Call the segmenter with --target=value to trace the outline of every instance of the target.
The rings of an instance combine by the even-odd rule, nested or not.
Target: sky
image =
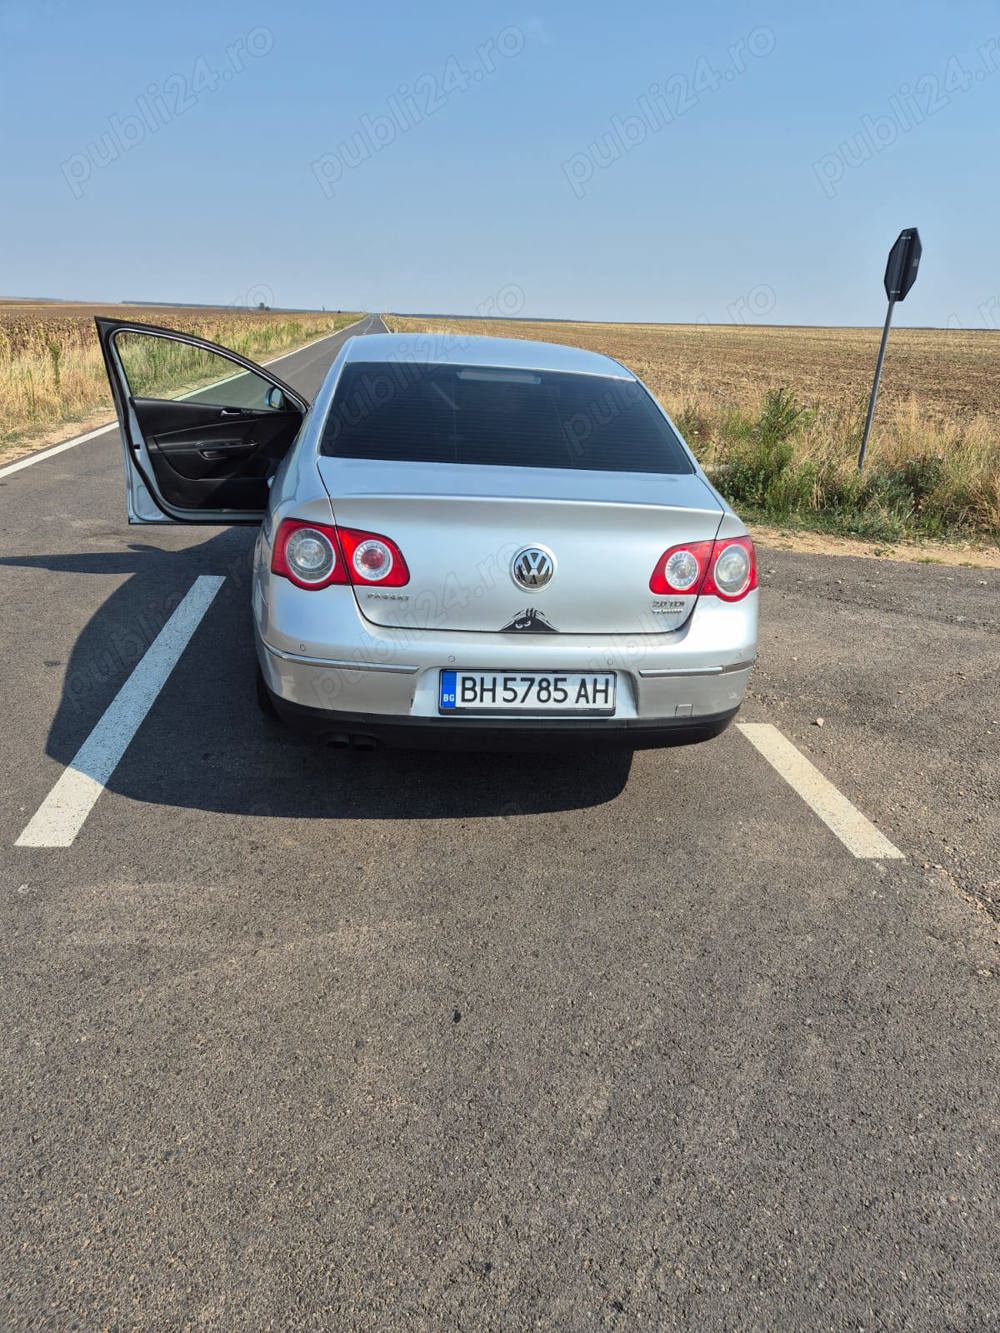
[[[0,180],[0,294],[102,300],[144,300],[668,322],[879,325],[885,311],[882,277],[888,248],[902,227],[919,226],[925,252],[917,283],[894,317],[899,324],[1000,328],[1000,268],[995,241],[1000,213],[1000,7],[977,0],[761,0],[757,3],[582,0],[336,4],[326,0],[174,0],[168,5],[69,0],[0,0]]]

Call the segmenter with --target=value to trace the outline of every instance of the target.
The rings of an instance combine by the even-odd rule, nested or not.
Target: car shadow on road
[[[62,697],[48,735],[47,754],[67,766],[167,619],[200,574],[223,575],[226,580],[106,787],[136,801],[185,808],[268,817],[379,819],[442,819],[511,816],[591,807],[615,799],[628,780],[632,756],[626,751],[565,754],[479,754],[381,749],[366,753],[336,750],[300,739],[260,712],[255,698],[255,664],[249,609],[250,563],[254,530],[231,529],[177,551],[137,541],[116,551],[0,558],[0,564],[40,568],[71,576],[130,574],[106,599],[77,638],[65,667]]]

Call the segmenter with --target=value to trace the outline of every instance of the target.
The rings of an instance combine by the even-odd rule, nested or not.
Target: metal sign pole
[[[889,253],[884,278],[884,286],[888,302],[888,306],[857,464],[858,473],[863,469],[875,410],[882,369],[895,302],[905,299],[916,278],[922,251],[919,233],[916,228],[908,228],[901,231]]]
[[[891,321],[896,300],[890,299],[887,310],[876,366],[867,413],[857,464],[857,471],[861,471],[865,463],[867,448],[877,400],[878,392]]]

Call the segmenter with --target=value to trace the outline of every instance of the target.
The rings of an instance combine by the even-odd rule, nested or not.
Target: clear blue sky
[[[3,125],[0,293],[292,305],[629,319],[874,324],[884,316],[881,280],[887,248],[902,226],[920,226],[925,263],[898,323],[1000,327],[998,128],[1000,124],[1000,8],[977,0],[852,0],[606,4],[606,0],[336,4],[328,0],[174,0],[170,5],[68,0],[0,0],[0,111]]]

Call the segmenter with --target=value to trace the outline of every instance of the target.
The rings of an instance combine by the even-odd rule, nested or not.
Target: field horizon
[[[685,320],[597,319],[575,316],[533,314],[529,315],[487,316],[473,312],[423,311],[386,310],[382,312],[385,318],[464,321],[488,324],[567,324],[577,326],[608,327],[624,326],[675,329],[714,329],[743,328],[800,331],[881,332],[882,320],[870,323],[793,323],[778,321],[758,320],[735,323],[731,321]],[[87,308],[100,312],[111,308],[134,309],[167,309],[257,314],[260,308],[259,304],[185,302],[151,299],[125,299],[91,300],[75,297],[9,294],[0,293],[0,307],[34,305]],[[986,335],[1000,335],[1000,328],[984,326],[910,325],[900,321],[905,317],[897,310],[893,324],[892,340],[901,332]],[[283,306],[271,304],[263,307],[269,314],[337,314],[350,313],[341,308],[306,306]]]
[[[567,324],[598,327],[619,326],[662,328],[707,328],[712,329],[735,328],[750,328],[784,330],[876,331],[880,334],[884,322],[843,324],[774,322],[762,320],[740,322],[726,321],[639,320],[611,319],[602,320],[560,316],[521,315],[513,316],[484,316],[478,313],[466,314],[462,313],[383,311],[384,318],[439,320],[450,320],[488,324]],[[941,333],[1000,334],[1000,328],[972,326],[909,325],[899,322],[898,314],[893,321],[893,332],[902,331]]]
[[[340,314],[342,310],[325,310],[321,307],[286,307],[268,304],[259,304],[194,302],[190,303],[170,301],[127,299],[93,301],[81,298],[6,295],[0,294],[0,306],[39,306],[83,307],[104,310],[112,307],[125,309],[142,308],[152,309],[209,310],[256,313],[261,309],[275,313],[324,314]]]

